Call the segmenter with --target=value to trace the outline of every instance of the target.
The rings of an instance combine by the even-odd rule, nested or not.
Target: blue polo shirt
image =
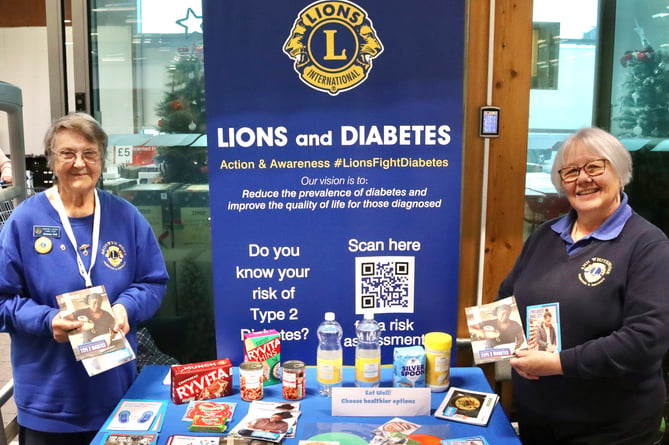
[[[593,232],[587,235],[576,242],[571,238],[571,231],[577,216],[575,209],[571,209],[569,213],[551,225],[551,229],[558,234],[564,240],[567,254],[571,255],[577,252],[590,243],[593,238],[605,241],[615,239],[621,232],[625,224],[632,215],[632,210],[628,203],[628,198],[625,192],[621,192],[621,202],[619,206],[610,217],[605,220],[603,224]]]

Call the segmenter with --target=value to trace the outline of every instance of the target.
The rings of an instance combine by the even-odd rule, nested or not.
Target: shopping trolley
[[[3,201],[0,205],[0,226],[4,225],[4,224],[7,220],[12,212],[14,208],[14,204],[12,199],[7,201]]]
[[[21,90],[17,87],[6,82],[0,81],[0,111],[6,113],[12,174],[14,180],[12,184],[3,184],[0,188],[0,230],[11,214],[18,203],[25,199],[28,191],[25,164],[23,161],[25,158],[25,153],[23,132],[22,99]]]
[[[7,220],[12,212],[14,208],[14,206],[13,201],[5,201],[0,204],[0,227],[4,225],[4,224]]]
[[[0,201],[0,230],[5,223],[13,211],[17,203],[16,195],[15,197],[12,188],[10,184],[6,184],[4,181],[0,181],[0,192],[2,195],[2,201]]]
[[[0,180],[0,230],[13,211],[16,205],[25,198],[42,191],[44,187],[34,188],[30,172],[27,172],[27,176],[24,190],[24,184],[16,185],[12,185]]]

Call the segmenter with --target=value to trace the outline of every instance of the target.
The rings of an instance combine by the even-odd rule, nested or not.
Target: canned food
[[[249,401],[259,400],[263,398],[263,365],[261,362],[253,361],[246,361],[241,363],[239,367],[240,373],[240,395],[242,400]]]
[[[286,400],[300,400],[304,398],[306,389],[305,378],[305,363],[297,360],[283,362],[282,369],[282,386],[283,398]]]

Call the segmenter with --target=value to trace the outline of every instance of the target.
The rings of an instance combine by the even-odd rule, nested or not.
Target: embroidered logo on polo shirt
[[[587,286],[596,286],[602,283],[605,279],[606,275],[610,274],[612,269],[612,265],[610,261],[606,259],[597,257],[593,257],[585,262],[581,267],[581,270],[578,277],[581,283]]]
[[[101,253],[104,257],[104,264],[111,269],[115,270],[119,270],[125,267],[126,263],[125,257],[126,255],[126,250],[124,246],[117,242],[113,241],[109,241],[102,246]]]

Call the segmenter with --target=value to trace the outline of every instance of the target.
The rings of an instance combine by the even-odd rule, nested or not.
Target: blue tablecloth
[[[316,388],[316,369],[308,366],[306,375],[307,383],[307,395],[301,402],[301,412],[295,438],[285,439],[284,445],[297,445],[300,439],[305,440],[316,434],[334,431],[361,432],[380,426],[393,417],[331,417],[331,399],[319,395]],[[498,403],[487,426],[483,427],[439,419],[432,416],[413,416],[406,419],[423,426],[416,433],[427,434],[445,439],[476,436],[483,436],[492,445],[521,445],[500,404]],[[152,365],[144,368],[139,377],[126,393],[125,399],[169,400],[164,422],[158,438],[158,445],[164,445],[170,436],[175,434],[199,435],[188,430],[189,423],[181,420],[186,410],[187,404],[175,405],[170,399],[170,387],[162,383],[169,370],[169,366],[158,366]],[[487,393],[492,391],[481,369],[476,367],[451,368],[450,385]],[[238,368],[233,369],[233,394],[219,400],[238,403],[233,417],[229,422],[229,429],[242,419],[247,413],[249,402],[242,401],[239,394]],[[281,384],[265,387],[263,401],[282,401]],[[391,387],[392,368],[382,368],[381,387]],[[347,366],[344,370],[344,386],[353,386],[354,370]],[[445,393],[432,393],[431,408],[433,413],[443,399]],[[105,434],[101,430],[90,445],[100,445]]]

